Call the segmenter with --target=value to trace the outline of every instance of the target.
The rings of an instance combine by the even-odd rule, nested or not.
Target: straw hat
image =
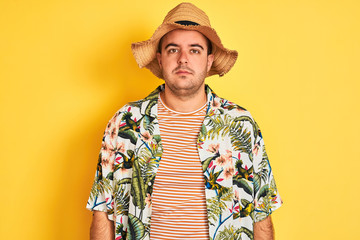
[[[205,12],[190,3],[181,3],[174,8],[168,13],[160,26],[156,30],[150,39],[145,41],[134,43],[131,46],[133,54],[140,68],[146,67],[155,75],[160,78],[164,79],[156,57],[159,42],[162,37],[169,32],[176,29],[193,30],[200,32],[210,40],[212,44],[212,54],[214,54],[214,60],[211,68],[207,76],[218,74],[220,76],[222,76],[230,70],[236,61],[238,53],[234,50],[226,49],[222,44],[215,30],[211,27],[209,19]]]

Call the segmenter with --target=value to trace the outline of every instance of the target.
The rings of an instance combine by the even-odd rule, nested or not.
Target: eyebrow
[[[166,49],[169,47],[178,47],[178,45],[173,43],[170,43],[166,45],[165,48]]]
[[[189,46],[194,47],[198,47],[202,49],[203,50],[205,49],[199,44],[192,44]]]
[[[180,46],[174,43],[170,43],[166,45],[165,48],[166,49],[169,47],[178,47]],[[193,47],[197,47],[202,49],[203,50],[205,49],[199,44],[192,44],[189,46]]]

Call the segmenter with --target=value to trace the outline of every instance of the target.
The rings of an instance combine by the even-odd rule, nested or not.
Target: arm
[[[108,219],[107,214],[106,212],[94,211],[93,214],[93,218],[90,230],[90,240],[106,240],[115,239],[114,232],[114,222]]]
[[[275,239],[274,234],[274,230],[270,214],[268,217],[261,221],[257,222],[254,223],[254,240],[273,240]]]

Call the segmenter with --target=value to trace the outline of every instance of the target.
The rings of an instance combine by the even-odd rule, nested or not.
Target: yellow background
[[[170,9],[181,1],[63,0],[12,1],[0,0],[0,80],[1,122],[0,239],[88,239],[91,214],[85,207],[93,179],[103,131],[109,118],[126,102],[144,97],[162,81],[157,79],[146,69],[138,69],[130,49],[130,43],[148,39]],[[226,47],[238,50],[239,58],[232,71],[222,78],[212,76],[207,81],[219,96],[225,97],[249,109],[262,129],[276,180],[284,205],[273,213],[277,240],[318,239],[360,239],[359,221],[360,151],[359,140],[360,33],[359,1],[355,0],[268,0],[192,1],[206,11]]]

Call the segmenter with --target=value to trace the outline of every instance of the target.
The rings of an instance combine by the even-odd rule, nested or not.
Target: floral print
[[[282,204],[273,176],[260,130],[248,111],[231,102],[218,97],[207,85],[206,90],[208,101],[208,108],[197,141],[198,150],[204,174],[204,185],[208,215],[210,240],[231,239],[253,239],[253,223],[264,219]],[[145,99],[135,102],[129,103],[119,110],[109,122],[104,135],[94,182],[87,205],[87,209],[108,212],[108,218],[114,221],[115,226],[116,239],[139,239],[149,240],[151,221],[151,199],[154,182],[163,151],[161,141],[157,112],[158,95],[164,89],[161,85]]]

